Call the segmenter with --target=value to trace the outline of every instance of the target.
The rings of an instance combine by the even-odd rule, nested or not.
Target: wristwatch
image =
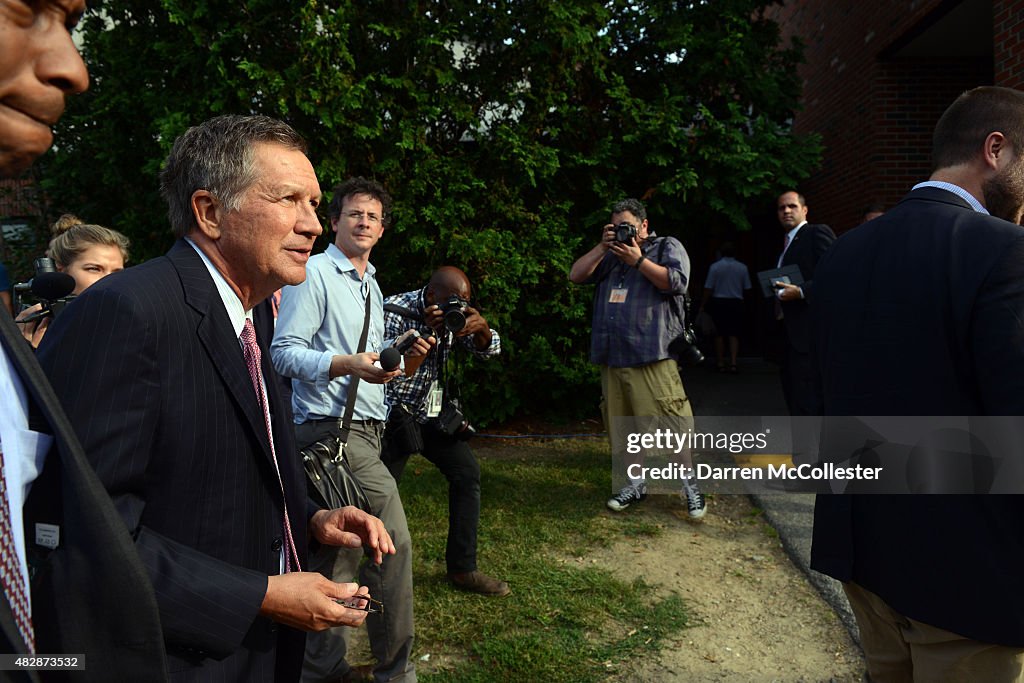
[[[633,265],[634,268],[639,269],[643,261],[647,259],[645,255],[641,255]]]

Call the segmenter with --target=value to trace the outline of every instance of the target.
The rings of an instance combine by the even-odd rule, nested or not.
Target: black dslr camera
[[[637,238],[637,229],[635,225],[624,221],[615,226],[614,225],[615,239],[618,243],[628,244],[632,244],[633,240]]]
[[[686,324],[682,333],[673,343],[675,352],[679,357],[680,363],[688,366],[697,365],[704,361],[705,357],[698,346],[695,332],[690,324]]]
[[[468,306],[468,302],[457,295],[452,295],[446,300],[438,304],[439,308],[443,315],[444,324],[449,331],[453,333],[457,333],[465,327],[467,320],[465,312]]]
[[[35,274],[30,281],[14,285],[16,311],[21,305],[21,296],[28,292],[41,303],[41,310],[16,322],[23,323],[33,322],[48,316],[57,316],[74,297],[72,293],[76,284],[74,278],[69,274],[57,271],[55,262],[46,256],[34,260]]]
[[[668,350],[678,356],[680,365],[694,366],[702,363],[706,358],[697,344],[697,336],[691,321],[691,301],[688,295],[684,299],[683,308],[684,312],[683,321],[683,330],[680,336],[671,342]]]
[[[436,426],[443,433],[461,440],[468,440],[477,432],[462,412],[457,399],[450,399],[445,401],[439,414],[436,419]]]

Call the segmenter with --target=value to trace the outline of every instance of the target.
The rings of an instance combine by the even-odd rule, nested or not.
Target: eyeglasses
[[[367,595],[355,595],[343,600],[335,599],[335,602],[347,608],[366,612],[370,614],[376,613],[383,614],[384,608],[383,603],[374,599]]]
[[[362,221],[365,216],[365,221],[373,225],[379,225],[381,222],[381,217],[376,214],[357,211],[351,211],[344,214],[345,217],[354,221]]]

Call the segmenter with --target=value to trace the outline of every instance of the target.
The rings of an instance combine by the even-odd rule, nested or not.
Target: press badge
[[[427,398],[427,406],[426,413],[427,417],[432,418],[437,417],[441,411],[443,398],[443,389],[439,387],[436,380],[431,383]]]
[[[59,546],[60,529],[59,526],[55,525],[40,523],[36,523],[35,528],[36,537],[35,541],[37,545],[53,550]]]
[[[609,303],[623,303],[626,301],[628,293],[628,288],[612,288],[609,298]]]

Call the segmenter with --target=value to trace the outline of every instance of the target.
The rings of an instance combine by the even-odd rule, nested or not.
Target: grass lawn
[[[612,518],[603,505],[610,491],[610,457],[604,440],[493,441],[477,438],[472,444],[480,459],[483,491],[478,554],[480,570],[508,581],[513,594],[500,599],[459,592],[446,584],[444,555],[447,530],[447,483],[432,464],[416,455],[407,465],[400,487],[413,540],[417,640],[415,658],[429,653],[436,662],[417,662],[419,678],[426,683],[460,683],[506,681],[588,682],[600,679],[611,665],[659,648],[665,637],[686,627],[685,607],[677,596],[656,597],[651,587],[639,582],[628,585],[605,571],[576,560],[596,546],[602,546],[623,535],[657,536],[655,525],[631,521],[629,515]],[[439,654],[444,664],[436,666]]]

